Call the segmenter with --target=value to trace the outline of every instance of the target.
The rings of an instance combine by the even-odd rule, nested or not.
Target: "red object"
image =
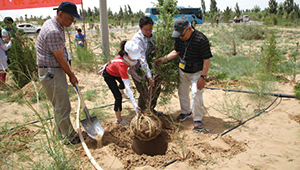
[[[9,10],[24,9],[33,8],[50,7],[58,7],[61,3],[66,1],[71,2],[75,4],[82,4],[82,0],[0,0],[0,10]]]
[[[5,83],[6,79],[6,78],[7,72],[6,74],[7,70],[3,71],[5,70],[0,70],[0,88],[2,88]]]
[[[129,77],[127,71],[129,66],[122,62],[112,62],[106,67],[106,71],[111,75],[115,77],[121,77],[123,79],[129,79]],[[119,55],[114,58],[115,59],[124,59]]]

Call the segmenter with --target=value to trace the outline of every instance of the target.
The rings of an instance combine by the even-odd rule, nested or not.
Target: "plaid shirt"
[[[63,56],[66,61],[68,61],[68,57],[67,50],[65,46],[65,35],[64,28],[59,24],[55,18],[46,21],[43,25],[39,34],[37,38],[36,44],[37,60],[37,65],[39,66],[60,67],[59,63],[58,63],[54,54],[52,51],[63,49]]]

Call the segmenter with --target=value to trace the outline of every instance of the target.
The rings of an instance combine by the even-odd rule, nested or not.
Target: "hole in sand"
[[[169,135],[165,133],[167,132],[162,131],[157,137],[149,141],[142,141],[135,137],[133,140],[132,145],[132,147],[133,151],[139,155],[145,154],[150,156],[161,155],[165,155],[168,147],[167,136]]]

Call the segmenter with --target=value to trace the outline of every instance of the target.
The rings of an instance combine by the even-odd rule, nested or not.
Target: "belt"
[[[57,67],[45,66],[38,66],[38,68],[60,68],[62,67]]]

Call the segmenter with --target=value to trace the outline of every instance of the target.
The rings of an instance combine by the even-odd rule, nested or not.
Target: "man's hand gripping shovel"
[[[86,115],[86,119],[80,121],[87,133],[90,137],[96,140],[95,135],[99,135],[103,136],[104,132],[104,130],[98,120],[96,116],[92,117],[90,117],[88,110],[85,104],[82,96],[79,90],[77,85],[74,86],[74,87],[76,91],[79,98],[80,98],[81,104],[83,108]]]

